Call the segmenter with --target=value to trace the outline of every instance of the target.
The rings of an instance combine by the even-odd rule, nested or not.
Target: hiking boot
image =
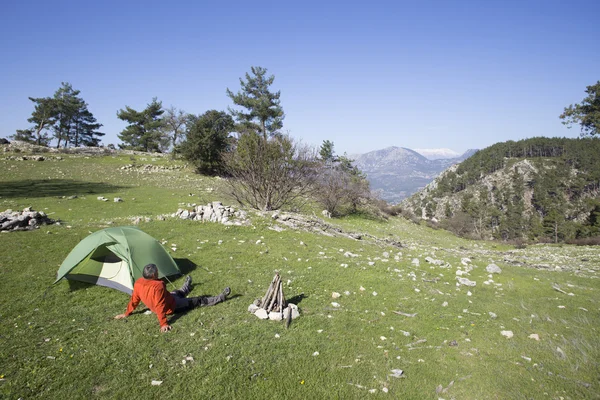
[[[192,284],[192,277],[189,275],[187,275],[185,279],[184,284],[186,286],[188,286]]]

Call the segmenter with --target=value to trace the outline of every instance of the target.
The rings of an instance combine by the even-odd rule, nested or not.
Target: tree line
[[[234,104],[227,111],[209,110],[197,116],[172,107],[164,109],[161,101],[154,97],[141,111],[128,106],[117,111],[117,117],[128,124],[118,135],[120,148],[150,152],[171,152],[173,157],[182,157],[191,163],[198,173],[225,177],[231,194],[240,204],[263,210],[272,210],[284,207],[298,207],[302,202],[312,201],[322,205],[329,215],[341,215],[372,208],[373,204],[380,204],[372,197],[366,177],[352,163],[348,157],[335,155],[333,142],[325,140],[320,150],[301,144],[282,131],[285,115],[280,101],[281,93],[271,89],[275,79],[274,75],[269,75],[266,68],[253,66],[240,80],[240,88],[236,93],[228,88],[224,91]],[[46,146],[54,139],[57,147],[98,146],[104,133],[97,131],[102,125],[97,122],[76,89],[64,82],[53,97],[31,99],[35,107],[29,122],[33,124],[31,128],[19,131],[11,138]]]

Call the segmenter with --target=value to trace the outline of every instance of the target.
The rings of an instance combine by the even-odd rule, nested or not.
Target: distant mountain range
[[[456,153],[448,149],[421,149],[431,160],[414,150],[394,146],[363,154],[351,155],[355,165],[366,174],[372,190],[379,191],[382,199],[390,203],[397,203],[423,188],[448,167],[462,161],[477,152],[479,150],[472,149],[457,157],[447,158],[451,154]]]

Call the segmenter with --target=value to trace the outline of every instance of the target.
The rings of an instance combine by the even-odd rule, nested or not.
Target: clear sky
[[[537,136],[579,136],[579,128],[566,129],[557,118],[565,106],[583,100],[586,87],[600,81],[600,0],[492,1],[224,1],[5,1],[0,16],[0,138],[30,126],[26,121],[34,108],[28,97],[51,97],[64,80],[80,92],[106,133],[102,143],[119,143],[117,135],[126,125],[115,114],[126,105],[141,111],[155,96],[163,103],[198,115],[210,109],[225,110],[232,104],[225,90],[239,91],[239,79],[253,66],[266,67],[276,78],[272,89],[281,91],[281,103],[285,111],[284,130],[305,143],[319,145],[326,139],[334,141],[336,153],[363,153],[391,146],[414,148],[449,148],[459,152],[472,148],[484,148],[497,142]]]

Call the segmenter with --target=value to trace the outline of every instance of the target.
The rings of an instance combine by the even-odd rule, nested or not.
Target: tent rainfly
[[[181,274],[181,272],[173,259],[156,239],[135,227],[111,227],[91,234],[76,245],[63,262],[57,273],[56,283],[63,278],[91,283],[116,289],[126,293],[132,294],[134,281],[142,276],[144,266],[150,263],[156,264],[159,272],[159,278],[172,275]]]

